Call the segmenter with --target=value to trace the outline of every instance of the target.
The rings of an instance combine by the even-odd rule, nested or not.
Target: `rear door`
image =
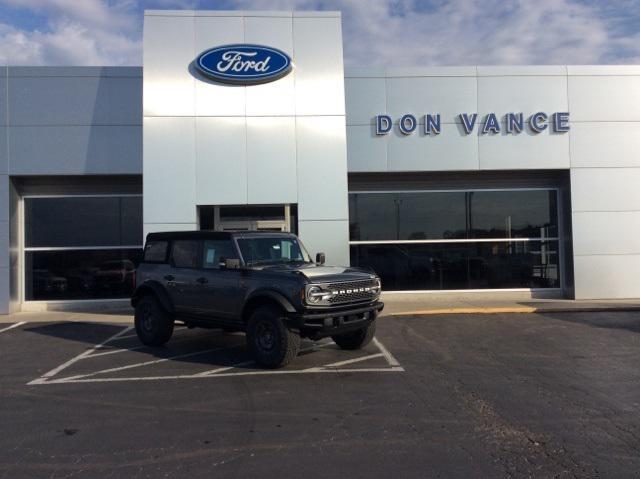
[[[197,240],[172,240],[170,259],[171,268],[163,278],[167,290],[178,314],[194,314],[197,310],[198,284],[196,280],[200,277],[199,260],[200,258],[201,242]]]
[[[228,258],[239,258],[231,239],[216,239],[202,241],[201,264],[200,276],[195,280],[198,284],[197,307],[201,314],[213,316],[222,319],[233,320],[239,317],[243,294],[240,285],[243,272],[237,269],[233,270],[225,269],[221,264]]]

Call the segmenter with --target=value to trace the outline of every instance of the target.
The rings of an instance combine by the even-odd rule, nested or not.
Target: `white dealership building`
[[[559,297],[582,299],[640,298],[640,66],[502,66],[371,68],[344,69],[340,12],[184,11],[147,11],[144,17],[144,67],[3,67],[0,71],[0,313],[119,301],[129,295],[145,232],[199,229],[285,230],[298,233],[311,253],[325,251],[328,263],[369,266],[382,276],[384,290]]]

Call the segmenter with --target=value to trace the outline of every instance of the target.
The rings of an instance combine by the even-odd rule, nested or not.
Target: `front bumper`
[[[297,329],[305,336],[315,339],[344,333],[359,329],[365,326],[376,318],[378,313],[383,310],[385,304],[379,301],[374,302],[345,307],[321,309],[308,309],[300,313],[293,313],[289,314],[289,326]]]

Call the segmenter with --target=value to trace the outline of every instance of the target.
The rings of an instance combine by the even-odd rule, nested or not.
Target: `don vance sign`
[[[536,134],[548,129],[556,133],[569,132],[569,112],[557,112],[550,114],[543,112],[536,112],[527,117],[522,113],[507,113],[500,116],[495,113],[489,113],[481,117],[476,113],[460,113],[456,118],[456,123],[460,123],[464,134],[469,135],[476,131],[480,134],[498,134],[502,132],[509,134],[520,134],[526,127]],[[420,124],[424,135],[437,135],[441,133],[441,127],[442,123],[440,114],[426,114],[419,118],[412,114],[405,114],[395,120],[390,116],[385,114],[375,115],[376,134],[381,136],[389,133],[395,125],[403,135],[409,135],[415,132]]]

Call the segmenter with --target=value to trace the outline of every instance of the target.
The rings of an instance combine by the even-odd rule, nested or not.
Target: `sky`
[[[142,65],[142,21],[144,9],[173,9],[340,10],[343,16],[344,54],[346,66],[497,65],[536,64],[640,64],[640,0],[450,0],[80,0],[0,0],[0,65]]]

